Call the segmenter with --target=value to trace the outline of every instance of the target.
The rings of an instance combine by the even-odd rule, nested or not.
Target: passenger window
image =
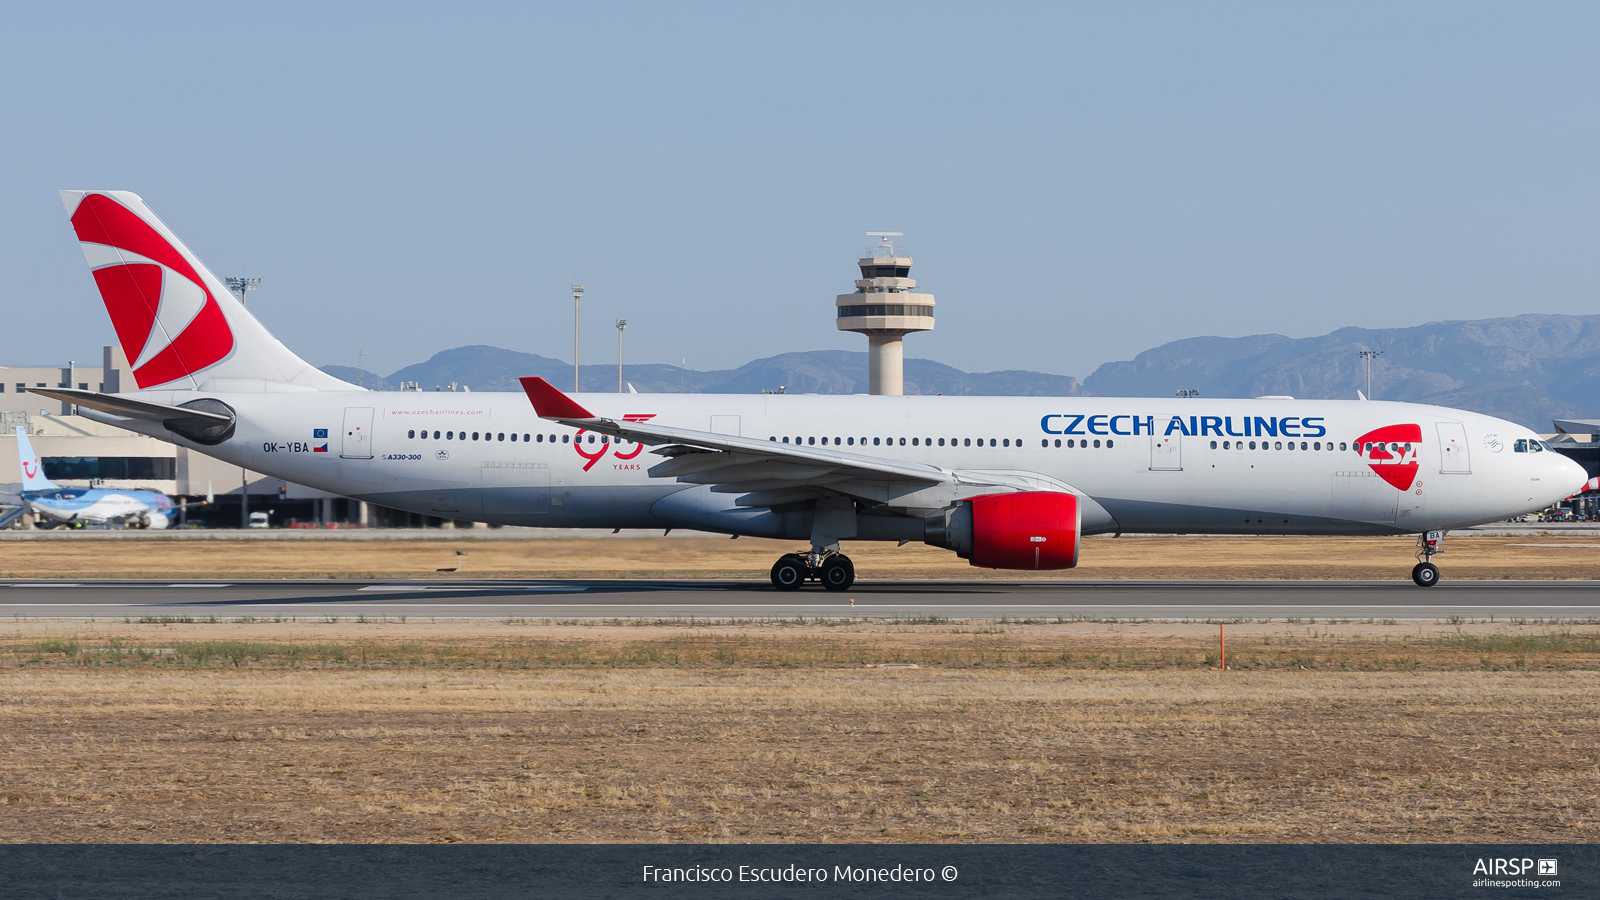
[[[544,436],[541,432],[541,434],[537,435],[537,442],[543,442],[544,438]]]
[[[568,443],[571,438],[571,435],[562,435],[562,443],[564,444]]]
[[[899,445],[901,446],[905,446],[906,444],[906,439],[902,437],[902,438],[899,439]]]
[[[1229,441],[1222,441],[1222,449],[1226,450],[1231,448]]]
[[[784,436],[782,439],[782,443],[787,444],[790,442],[790,438],[788,436]]]
[[[1345,442],[1340,442],[1339,447],[1340,451],[1347,450]],[[1333,447],[1330,441],[1330,449]]]
[[[1107,439],[1106,443],[1106,447],[1109,449],[1114,446],[1114,441],[1111,439]]]
[[[1002,441],[1002,445],[1008,447],[1010,446],[1010,441],[1009,439],[1005,439]]]
[[[964,440],[964,446],[968,446],[970,447],[972,442],[970,438]]]
[[[1256,442],[1252,441],[1249,444],[1249,449],[1257,449]]]
[[[518,442],[518,435],[515,433],[511,433],[511,442]]]
[[[852,437],[847,438],[847,445],[853,446],[855,443],[855,439]]]
[[[1210,442],[1210,449],[1218,449],[1218,442],[1214,440]]]
[[[912,446],[919,446],[919,439],[915,437],[911,439]]]
[[[415,438],[415,430],[408,430],[408,438]]]
[[[454,439],[454,431],[446,431],[446,440]]]
[[[1094,445],[1097,449],[1100,445],[1100,442],[1097,438],[1094,442]]]
[[[1060,439],[1055,439],[1054,444],[1057,448],[1061,447],[1062,443]]]
[[[880,446],[880,438],[875,437],[873,440],[873,446]]]
[[[808,439],[808,444],[812,445],[816,445],[816,441],[814,437]]]
[[[1320,442],[1313,442],[1313,450],[1321,450],[1322,448]]]
[[[506,437],[504,433],[497,433],[497,441],[504,441]]]
[[[989,446],[993,447],[997,446],[998,440],[990,438],[989,441]]]

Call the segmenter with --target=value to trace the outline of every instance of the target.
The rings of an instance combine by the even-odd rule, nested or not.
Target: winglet
[[[519,379],[538,416],[549,419],[593,419],[597,417],[540,377],[523,377]]]

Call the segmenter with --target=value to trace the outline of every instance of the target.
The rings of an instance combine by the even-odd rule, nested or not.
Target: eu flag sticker
[[[313,430],[313,439],[324,439],[328,438],[328,428],[317,428]]]

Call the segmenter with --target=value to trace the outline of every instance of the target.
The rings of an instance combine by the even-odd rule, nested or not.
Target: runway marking
[[[517,587],[479,586],[413,586],[391,585],[373,585],[357,589],[357,592],[401,593],[428,592],[495,592],[512,593],[535,592],[575,593],[590,590],[587,586],[570,587],[566,586],[539,586]]]
[[[797,604],[770,605],[754,603],[707,604],[659,604],[628,602],[611,604],[589,603],[454,603],[442,609],[577,609],[610,610],[629,608],[656,610],[694,609],[754,609],[772,612],[801,609],[845,613],[868,611],[916,610],[979,610],[984,616],[1005,615],[1017,610],[1183,610],[1191,608],[1172,604],[990,605],[968,604],[915,604],[839,606],[835,605]],[[1234,605],[1200,606],[1192,615],[1218,615],[1204,612],[1207,608],[1226,610],[1383,610],[1428,611],[1449,610],[1468,615],[1505,611],[1516,613],[1538,610],[1585,610],[1600,613],[1600,605],[1444,606],[1397,605],[1376,606],[1317,605]],[[195,609],[194,604],[130,603],[51,603],[50,608],[78,607],[89,608],[136,609],[166,608]],[[339,597],[321,601],[301,602],[286,605],[270,599],[246,604],[233,604],[233,608],[275,606],[304,609],[316,605],[339,605]],[[385,603],[381,607],[363,606],[362,609],[385,608],[440,609],[438,604],[414,603]],[[28,604],[14,603],[0,606],[20,606]]]

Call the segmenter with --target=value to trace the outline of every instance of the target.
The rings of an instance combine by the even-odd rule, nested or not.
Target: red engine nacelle
[[[960,503],[940,529],[935,529],[928,542],[951,549],[975,566],[991,568],[1040,570],[1073,568],[1076,564],[1081,530],[1081,518],[1076,496],[1068,493],[1048,492],[1022,492],[980,496]]]

